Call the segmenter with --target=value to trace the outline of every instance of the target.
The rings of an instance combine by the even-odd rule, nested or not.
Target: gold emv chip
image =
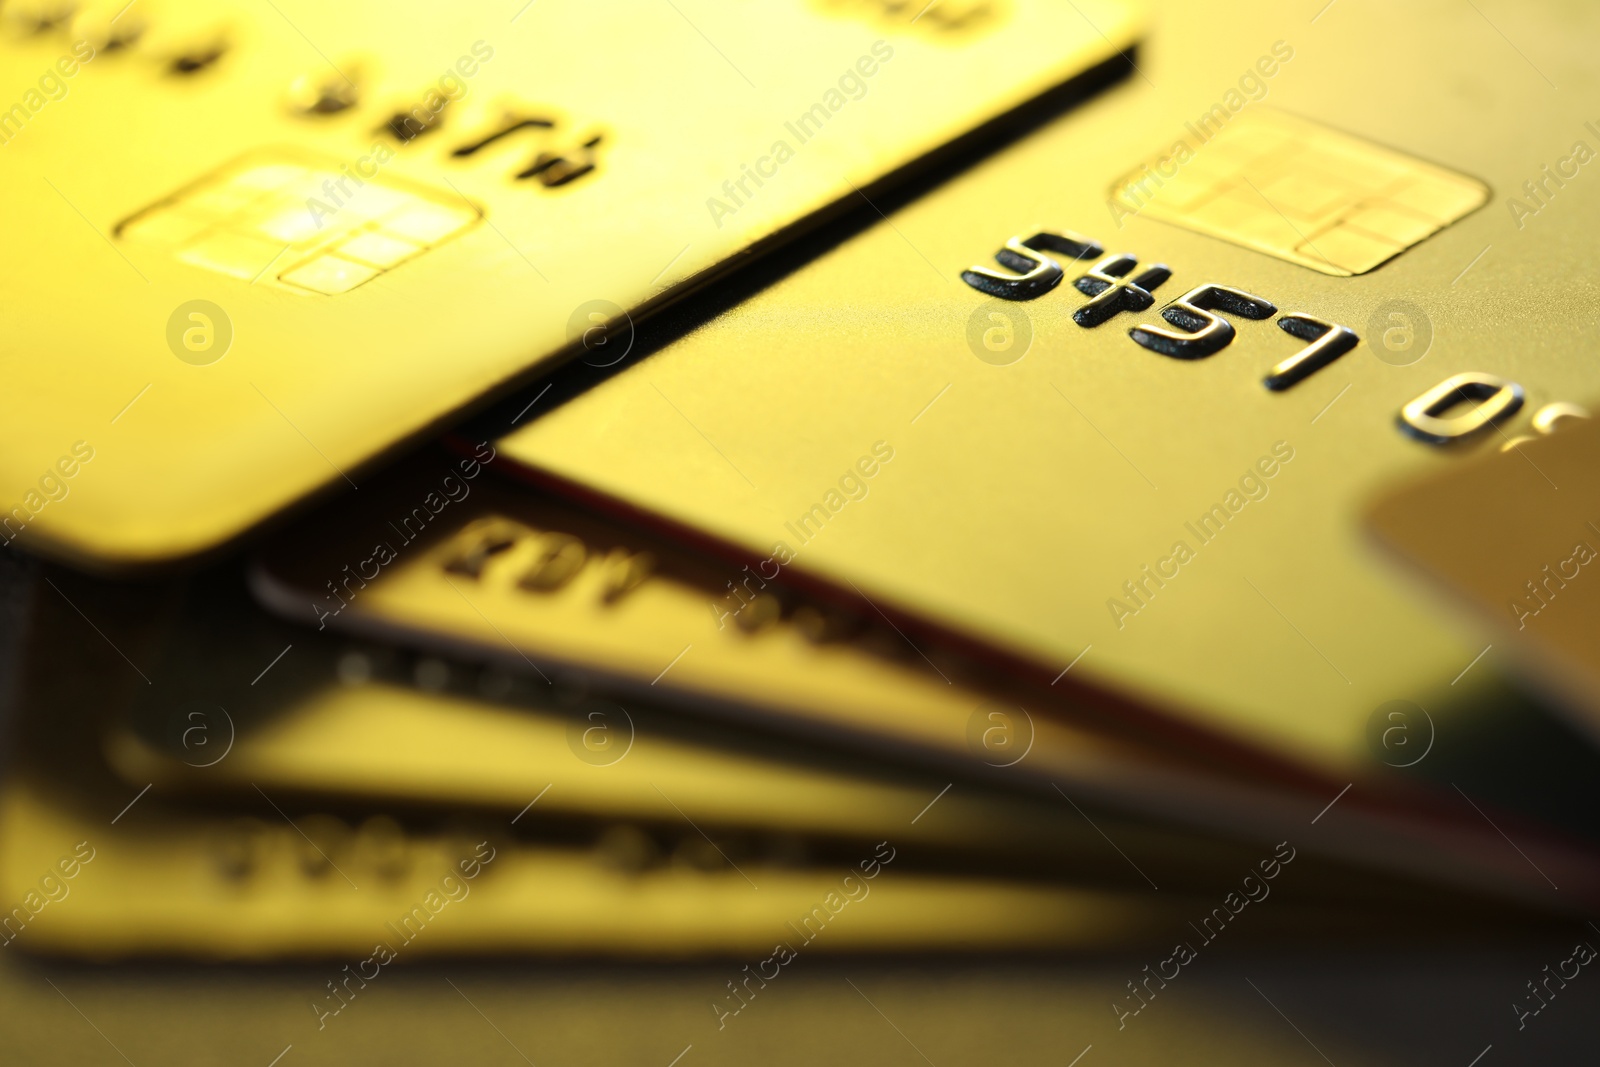
[[[1117,219],[1139,213],[1210,235],[1332,275],[1351,276],[1366,273],[1485,204],[1491,192],[1482,182],[1304,119],[1263,108],[1234,117],[1222,125],[1205,118],[1165,154],[1142,165],[1113,186],[1111,207]]]
[[[163,249],[185,263],[253,282],[268,279],[295,292],[334,295],[346,292],[454,237],[480,220],[481,212],[461,199],[408,183],[376,179],[379,162],[365,156],[355,164],[267,151],[240,159],[120,223],[114,231],[119,238]]]

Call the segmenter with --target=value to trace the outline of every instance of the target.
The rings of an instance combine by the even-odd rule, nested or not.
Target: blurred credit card
[[[471,683],[472,672],[435,659],[426,670],[470,696],[473,684],[512,688],[535,701],[521,712],[400,692],[330,687],[331,667],[284,692],[245,686],[255,663],[296,642],[291,670],[305,669],[308,631],[264,635],[240,661],[214,642],[248,612],[202,620],[193,628],[202,645],[163,667],[163,675],[203,682],[186,695],[266,713],[238,760],[203,772],[180,766],[184,702],[162,687],[137,701],[136,733],[165,752],[166,773],[151,764],[149,747],[115,748],[128,781],[219,788],[269,779],[304,790],[493,798],[508,807],[552,781],[549,761],[532,757],[542,739],[568,771],[584,771],[565,759],[551,697],[575,669],[610,703],[570,707],[569,715],[595,714],[594,740],[630,737],[634,721],[617,710],[662,703],[760,732],[777,729],[868,753],[872,776],[888,773],[891,761],[921,764],[958,779],[1040,793],[1066,824],[1027,831],[1042,841],[1067,833],[1058,851],[1122,862],[1110,849],[1068,849],[1070,835],[1088,830],[1079,803],[1117,838],[1136,835],[1128,850],[1157,883],[1167,884],[1183,865],[1214,868],[1219,838],[1272,843],[1293,835],[1308,852],[1418,877],[1519,893],[1526,869],[1520,858],[1483,848],[1491,828],[1481,823],[1445,832],[1436,819],[1372,809],[1373,783],[1329,813],[1327,794],[1249,777],[1247,770],[1115,734],[1099,719],[1065,715],[1048,686],[1029,688],[946,655],[937,667],[918,656],[892,626],[863,621],[638,528],[608,521],[534,488],[499,481],[492,471],[503,460],[419,455],[292,527],[266,547],[253,570],[255,592],[288,620],[495,664],[489,683]],[[717,796],[750,796],[743,781],[820,781],[764,764],[750,734],[741,746],[713,732],[726,754],[686,749],[672,774],[718,818]],[[828,827],[829,812],[871,811],[871,794],[839,790],[839,804],[778,805],[766,817]],[[1195,837],[1187,850],[1170,840],[1152,849],[1129,816],[1163,819]],[[1595,874],[1558,846],[1539,861],[1560,866],[1575,886]],[[981,822],[998,827],[1035,826],[1026,808]],[[623,788],[635,763],[604,787],[619,790],[600,804],[638,802]],[[1455,779],[1474,789],[1483,767],[1456,763]],[[382,677],[409,682],[408,668],[390,665]],[[215,593],[190,598],[215,613]],[[767,810],[738,799],[746,818]],[[647,807],[660,800],[636,781]],[[1315,837],[1298,836],[1315,817]],[[996,828],[997,847],[1012,838]]]
[[[1092,823],[1059,798],[1034,799],[924,778],[790,749],[786,760],[774,748],[704,731],[699,738],[674,737],[648,709],[596,703],[578,713],[369,683],[324,687],[270,716],[189,708],[115,730],[106,740],[108,763],[134,789],[154,782],[154,796],[196,802],[223,797],[260,799],[256,791],[363,807],[502,812],[534,829],[623,822],[647,850],[724,867],[750,856],[800,860],[894,832],[917,868],[964,864],[997,873],[1074,878],[1147,891],[1144,869],[1168,886],[1204,884],[1230,859],[1239,864],[1242,847],[1106,816],[1097,810]],[[1145,862],[1137,868],[1104,843],[1096,825]],[[182,744],[199,737],[198,725],[213,735],[208,747]],[[223,730],[238,729],[230,752],[222,758]]]
[[[1256,18],[1205,4],[1177,8],[1134,79],[554,410],[530,418],[498,444],[503,457],[547,483],[717,545],[730,558],[895,620],[919,646],[987,647],[1000,663],[1141,728],[1301,768],[1333,796],[1385,768],[1366,727],[1385,701],[1420,698],[1446,716],[1491,681],[1482,668],[1450,687],[1479,649],[1441,625],[1364,552],[1357,516],[1371,490],[1394,475],[1440,469],[1548,417],[1549,405],[1596,394],[1600,369],[1586,354],[1593,296],[1585,286],[1541,286],[1529,301],[1526,280],[1587,259],[1600,229],[1600,199],[1541,178],[1553,152],[1568,158],[1575,137],[1600,146],[1584,101],[1556,96],[1470,8],[1410,8],[1344,3],[1311,26],[1263,4]],[[1567,19],[1596,21],[1600,12],[1529,12],[1522,33],[1557,83],[1588,68]],[[1359,51],[1404,80],[1350,81],[1347,57]],[[1483,823],[1446,788],[1447,815]],[[1449,87],[1479,84],[1470,109]]]
[[[385,944],[389,963],[430,957],[541,954],[671,957],[771,953],[775,942],[793,941],[796,952],[1020,950],[1106,948],[1179,921],[1175,911],[1128,895],[979,877],[951,877],[895,869],[901,854],[889,839],[835,864],[798,868],[747,860],[742,872],[669,862],[640,869],[614,841],[587,847],[523,840],[505,820],[411,827],[383,814],[359,819],[258,803],[255,811],[197,812],[146,801],[109,826],[108,815],[30,778],[14,778],[0,792],[0,891],[10,910],[0,922],[0,939],[15,951],[106,960],[135,955],[243,960],[349,956],[352,965]]]
[[[1046,787],[1028,796],[971,772],[970,767],[907,766],[891,757],[900,738],[890,731],[866,754],[766,731],[764,718],[738,713],[739,728],[705,718],[694,693],[639,687],[622,692],[567,667],[513,673],[469,647],[460,659],[311,632],[274,618],[251,603],[241,581],[230,572],[193,578],[144,685],[106,717],[99,746],[114,772],[133,788],[152,787],[155,796],[195,801],[271,794],[390,809],[489,810],[545,826],[622,820],[706,850],[712,837],[728,856],[751,846],[759,854],[848,846],[893,830],[922,863],[964,864],[994,873],[1096,879],[1115,887],[1208,885],[1215,870],[1234,867],[1260,846],[1231,831],[1201,834],[1110,811],[1067,776],[1068,797]],[[1113,834],[1124,852],[1108,846],[1102,832]]]
[[[1080,851],[1093,828],[1053,830],[1038,813],[1006,826],[1029,806],[947,785],[913,792],[902,772],[828,773],[794,746],[770,746],[759,777],[712,753],[718,742],[669,737],[639,708],[637,736],[616,746],[568,729],[624,732],[559,708],[466,697],[435,677],[436,660],[415,663],[415,688],[383,680],[400,659],[375,649],[364,666],[282,623],[238,610],[242,582],[196,579],[190,589],[102,584],[51,569],[22,688],[13,770],[0,797],[0,942],[16,951],[103,959],[145,955],[247,960],[366,955],[383,940],[399,958],[543,953],[655,957],[769,953],[788,925],[820,951],[988,951],[1106,947],[1196,911],[1193,896],[1156,892],[1122,870],[1132,893],[1114,891],[1107,864],[1054,855],[1032,870],[995,860],[1020,841]],[[237,670],[286,629],[297,638],[266,670]],[[106,628],[95,646],[73,645],[69,620],[81,609]],[[1230,881],[1272,852],[1252,847],[1232,858]],[[122,673],[137,659],[152,673],[131,692]],[[230,706],[200,709],[198,693],[224,698]],[[117,774],[149,771],[140,785]],[[1298,860],[1313,884],[1314,860]],[[1167,854],[1184,863],[1183,841]]]
[[[1452,608],[1463,608],[1493,642],[1482,651],[1512,658],[1523,678],[1575,712],[1572,720],[1592,736],[1600,736],[1600,589],[1586,577],[1600,550],[1600,424],[1575,418],[1552,421],[1546,429],[1561,431],[1547,438],[1524,440],[1460,466],[1387,490],[1369,512],[1367,522],[1377,541],[1438,590]]]
[[[651,531],[623,526],[488,472],[495,465],[422,454],[373,480],[365,490],[321,509],[267,544],[251,573],[255,594],[276,613],[301,625],[435,648],[467,658],[492,660],[539,683],[577,668],[613,692],[722,712],[736,722],[766,727],[776,718],[814,734],[866,737],[880,753],[918,751],[964,771],[1007,769],[1093,783],[1096,791],[1130,784],[1136,768],[1151,769],[1152,754],[1060,721],[1031,719],[1019,701],[948,681],[912,652],[891,629],[820,607],[757,575],[690,552]],[[735,585],[751,606],[729,592]]]
[[[817,213],[848,206],[900,169],[1081,74],[1085,88],[1123,69],[1137,22],[1119,0],[1009,0],[972,19],[918,18],[898,5],[827,5],[785,0],[754,10],[726,0],[620,1],[592,5],[459,3],[400,20],[383,4],[87,4],[7,4],[7,34],[0,36],[0,145],[11,230],[0,282],[10,312],[0,355],[9,389],[0,404],[0,528],[21,547],[103,567],[159,562],[212,548],[316,488],[358,483],[359,467],[486,392],[575,353],[611,361],[636,313],[708,280],[743,254],[766,248]]]
[[[1238,860],[1236,847],[1105,817],[1090,821],[1057,796],[1021,797],[918,771],[681,719],[642,699],[615,702],[565,688],[561,697],[539,679],[339,640],[320,642],[271,622],[254,633],[230,626],[229,642],[246,650],[293,638],[292,655],[254,686],[233,658],[177,635],[171,646],[187,649],[162,661],[126,713],[111,717],[102,746],[111,769],[134,789],[149,785],[158,799],[300,797],[361,806],[494,811],[532,827],[624,821],[682,841],[682,850],[708,852],[717,867],[742,850],[776,855],[880,837],[891,830],[919,857],[963,858],[984,868],[1063,873],[1143,887],[1140,870],[1107,846],[1095,826],[1109,827],[1125,848],[1154,859],[1153,872],[1164,882],[1203,877],[1207,860]]]

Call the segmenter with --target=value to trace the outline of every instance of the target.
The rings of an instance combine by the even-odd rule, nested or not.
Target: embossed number
[[[1239,290],[1211,284],[1198,287],[1163,309],[1160,316],[1184,333],[1143,324],[1129,331],[1132,339],[1145,348],[1177,359],[1198,359],[1212,355],[1230,343],[1236,332],[1233,325],[1213,312],[1219,310],[1254,320],[1265,319],[1276,313],[1276,307],[1267,300]]]
[[[1164,284],[1173,272],[1163,264],[1153,265],[1132,278],[1126,277],[1137,266],[1138,258],[1129,254],[1114,254],[1093,265],[1088,273],[1074,281],[1075,288],[1094,299],[1074,312],[1074,320],[1080,327],[1091,328],[1100,325],[1124,311],[1137,312],[1148,309],[1154,302],[1153,290]]]
[[[1519,410],[1524,400],[1524,391],[1519,384],[1483,372],[1466,372],[1449,378],[1428,390],[1404,406],[1399,416],[1401,428],[1412,435],[1433,444],[1446,444],[1470,435]],[[1446,418],[1447,413],[1463,403],[1470,405],[1467,410]]]
[[[1348,328],[1300,313],[1282,316],[1278,322],[1279,328],[1293,336],[1310,343],[1298,352],[1274,366],[1262,381],[1269,390],[1279,391],[1289,388],[1354,348],[1360,338]]]
[[[1076,260],[1102,255],[1103,249],[1099,243],[1074,232],[1041,231],[1026,239],[1014,236],[995,255],[996,261],[1016,274],[1007,275],[977,264],[962,273],[961,278],[970,286],[991,296],[1017,301],[1034,299],[1054,289],[1062,281],[1063,271],[1059,263],[1043,253],[1055,252]]]

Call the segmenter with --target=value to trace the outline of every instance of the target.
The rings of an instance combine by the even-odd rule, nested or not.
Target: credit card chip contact
[[[1203,119],[1199,128],[1190,122],[1186,138],[1124,177],[1112,188],[1112,212],[1120,219],[1136,213],[1178,225],[1335,276],[1356,276],[1374,269],[1485,204],[1490,190],[1477,180],[1310,121],[1265,108],[1239,114],[1217,129]]]
[[[460,198],[414,185],[359,175],[361,165],[268,151],[240,159],[117,225],[118,238],[166,250],[182,262],[248,281],[268,281],[288,290],[308,294],[336,295],[353,289],[451,239],[477,223],[483,213]]]

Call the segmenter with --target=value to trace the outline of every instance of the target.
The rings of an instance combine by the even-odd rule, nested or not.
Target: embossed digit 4
[[[556,151],[541,149],[527,166],[515,173],[516,180],[535,178],[546,188],[560,187],[594,170],[596,166],[596,148],[603,141],[603,134],[595,133],[581,141],[571,150]],[[455,157],[468,157],[504,139],[524,131],[549,131],[557,128],[555,120],[539,117],[520,117],[509,113],[501,127],[476,141],[459,146],[451,153]],[[542,132],[535,136],[545,137]]]
[[[1130,254],[1116,254],[1102,260],[1074,282],[1074,288],[1093,299],[1074,313],[1074,322],[1081,327],[1090,328],[1100,325],[1124,311],[1137,312],[1150,308],[1155,299],[1151,291],[1165,283],[1173,272],[1163,264],[1153,265],[1131,278],[1127,277],[1138,264],[1137,257]]]
[[[516,179],[535,178],[546,188],[560,187],[594,170],[597,156],[595,149],[603,140],[602,134],[594,134],[580,143],[575,150],[558,152],[541,151],[529,166],[516,174]]]

